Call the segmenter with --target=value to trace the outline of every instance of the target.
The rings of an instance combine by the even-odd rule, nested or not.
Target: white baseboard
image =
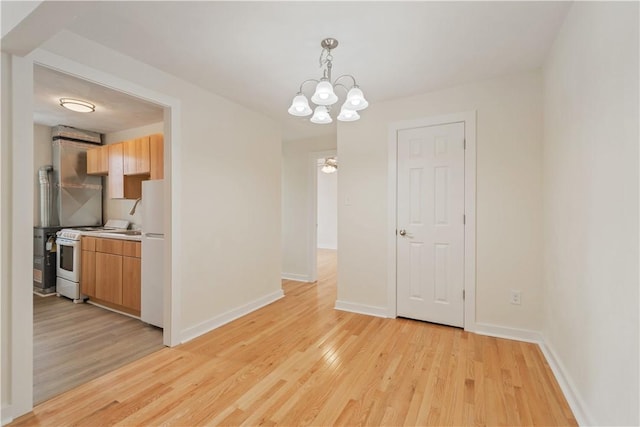
[[[2,405],[0,412],[0,422],[2,426],[6,425],[12,422],[13,418],[11,410],[11,406],[7,404],[8,405]]]
[[[292,273],[283,273],[285,272],[281,273],[281,278],[285,280],[289,280],[296,281],[311,283],[313,282],[309,276],[307,275],[298,274]]]
[[[544,338],[539,346],[549,365],[579,425],[581,426],[600,425],[594,419],[588,411],[588,407],[580,396],[575,385],[564,366],[551,345]]]
[[[231,310],[192,327],[183,330],[181,334],[181,343],[187,342],[210,331],[250,313],[256,310],[272,303],[284,297],[283,291],[281,289],[257,299],[237,308]]]
[[[335,309],[338,310],[379,317],[388,318],[388,309],[385,307],[372,306],[366,305],[337,300],[335,304]]]
[[[543,336],[538,332],[529,330],[512,328],[489,324],[481,323],[476,323],[466,330],[482,335],[528,342],[539,344],[543,342]]]

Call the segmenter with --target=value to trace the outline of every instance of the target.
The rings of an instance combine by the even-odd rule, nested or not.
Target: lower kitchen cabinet
[[[140,311],[141,303],[141,259],[133,257],[123,256],[122,259],[123,264],[122,287],[122,305]]]
[[[82,254],[81,287],[82,293],[101,305],[131,314],[139,316],[141,304],[141,243],[136,241],[128,241],[116,239],[98,238],[84,236],[82,242]]]
[[[115,304],[122,305],[123,267],[123,256],[97,252],[96,255],[96,298]]]

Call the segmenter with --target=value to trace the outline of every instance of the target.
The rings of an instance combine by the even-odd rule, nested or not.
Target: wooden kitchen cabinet
[[[122,295],[122,305],[126,307],[130,308],[139,312],[141,307],[141,258],[122,256],[123,264]]]
[[[98,299],[118,305],[122,305],[123,264],[122,256],[98,252],[96,252],[96,290],[95,295]]]
[[[124,175],[150,175],[150,140],[149,136],[147,136],[123,142],[124,157]]]
[[[95,269],[96,265],[95,250],[95,238],[86,236],[83,236],[81,243],[81,274],[80,281],[81,293],[89,297],[95,297]]]
[[[92,175],[101,175],[106,176],[109,172],[109,146],[101,146],[87,151],[87,174]]]
[[[163,179],[164,177],[164,153],[163,134],[154,134],[149,137],[150,149],[150,180]]]
[[[109,191],[109,197],[117,199],[136,199],[141,197],[141,183],[145,176],[124,176],[124,143],[118,143],[109,145],[109,171],[108,177]]]
[[[116,199],[136,199],[141,197],[142,181],[149,179],[164,179],[164,143],[162,134],[154,134],[139,138],[99,147],[87,151],[87,173],[91,175],[98,175],[107,176],[109,198]]]
[[[89,297],[97,303],[109,308],[139,316],[141,307],[141,243],[137,241],[83,236],[82,245],[82,258],[81,285],[82,293]]]

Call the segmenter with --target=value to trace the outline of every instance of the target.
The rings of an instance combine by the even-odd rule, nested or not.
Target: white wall
[[[52,144],[51,127],[34,123],[34,160],[33,164],[34,172],[34,186],[33,190],[34,204],[34,212],[33,225],[36,226],[41,225],[39,220],[40,216],[40,191],[38,175],[38,170],[41,166],[48,165],[52,165]]]
[[[282,276],[304,281],[308,280],[311,273],[308,251],[312,232],[309,228],[309,221],[311,204],[309,202],[309,193],[311,173],[311,153],[337,149],[335,135],[317,138],[282,142]]]
[[[317,172],[317,247],[327,249],[337,249],[337,191],[338,171],[330,174],[321,172],[321,166],[319,166]]]
[[[544,249],[545,283],[544,338],[572,384],[588,425],[639,425],[639,390],[638,244],[639,140],[638,122],[639,60],[638,3],[576,2],[572,6],[547,59],[544,71]]]
[[[393,122],[439,115],[477,110],[477,278],[476,322],[532,330],[541,330],[541,249],[541,158],[542,122],[541,75],[538,70],[397,100],[373,104],[363,113],[360,122],[338,124],[338,148],[340,163],[338,226],[338,301],[387,310],[387,169],[388,125]],[[510,289],[522,290],[522,306],[509,304]],[[348,197],[350,205],[344,203]]]
[[[11,232],[11,153],[11,118],[10,114],[11,72],[11,56],[1,52],[0,71],[1,84],[0,91],[0,109],[2,126],[0,126],[1,137],[0,152],[0,192],[2,196],[0,200],[0,316],[1,345],[0,350],[1,367],[0,378],[1,382],[0,395],[0,422],[3,426],[7,419],[6,411],[10,408],[11,400],[11,322]]]
[[[141,228],[141,209],[137,209],[133,216],[129,214],[136,200],[112,199],[109,196],[108,179],[104,176],[102,180],[103,186],[103,221],[105,222],[110,219],[123,219],[131,222],[131,228]],[[141,127],[108,133],[103,136],[103,144],[111,144],[152,134],[163,133],[163,122],[159,122]]]

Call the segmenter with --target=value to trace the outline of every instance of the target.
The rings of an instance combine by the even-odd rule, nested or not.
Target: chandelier
[[[333,81],[331,76],[333,56],[331,52],[338,46],[338,41],[333,38],[327,38],[321,41],[322,52],[319,59],[320,67],[324,68],[321,80],[309,79],[301,83],[299,90],[294,98],[288,111],[292,116],[305,117],[313,113],[310,122],[318,124],[327,124],[333,121],[330,114],[332,106],[338,102],[338,98],[333,88],[342,88],[346,93],[346,99],[336,119],[347,122],[359,120],[360,116],[357,111],[365,109],[368,105],[362,91],[358,86],[355,79],[352,75],[342,75]],[[303,93],[303,86],[310,82],[315,82],[315,91],[311,98],[311,102],[316,105],[313,111],[310,106],[308,99]],[[349,87],[339,82],[344,79],[351,79],[353,84]]]
[[[323,162],[322,163],[321,172],[329,174],[334,173],[336,172],[338,167],[337,160],[335,157],[328,157],[330,158],[325,158]]]

